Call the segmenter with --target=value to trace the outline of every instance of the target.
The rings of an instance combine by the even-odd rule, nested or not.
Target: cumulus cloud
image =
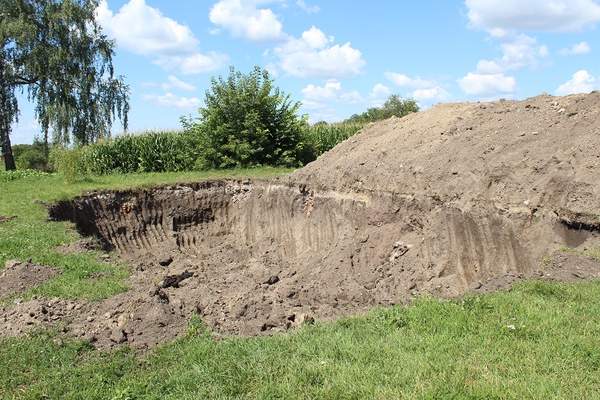
[[[557,88],[556,93],[558,95],[564,95],[580,93],[588,93],[594,90],[598,87],[598,80],[594,77],[586,70],[579,70],[573,74],[570,80],[564,83]]]
[[[502,73],[485,74],[479,73],[474,73],[470,72],[458,81],[459,85],[464,92],[470,95],[481,96],[491,96],[499,94],[506,94],[514,92],[516,88],[516,82],[515,78],[511,76],[507,76]]]
[[[373,87],[370,94],[371,97],[377,99],[386,98],[391,95],[392,92],[390,88],[380,83],[376,83]]]
[[[309,5],[303,0],[297,0],[296,2],[297,6],[307,13],[310,14],[314,13],[318,13],[320,11],[320,7],[317,5]]]
[[[508,31],[576,31],[595,24],[600,21],[600,4],[594,0],[529,0],[525,1],[519,0],[466,0],[469,21],[473,27],[484,29],[494,36],[501,36]]]
[[[354,90],[348,91],[343,89],[342,83],[336,79],[329,79],[323,85],[309,84],[301,90],[303,95],[302,104],[303,108],[310,111],[310,122],[325,121],[333,121],[339,119],[337,115],[336,109],[343,105],[362,104],[365,100],[359,92]]]
[[[302,34],[300,38],[291,37],[281,45],[274,49],[274,53],[279,59],[279,67],[287,74],[298,77],[314,77],[337,78],[359,74],[365,64],[365,62],[360,51],[352,47],[351,43],[335,44],[335,38],[326,36],[320,29],[313,26]]]
[[[560,50],[560,54],[565,56],[570,55],[581,55],[586,54],[591,52],[591,48],[589,44],[587,42],[583,41],[578,43],[577,43],[568,48],[565,48]]]
[[[255,41],[279,39],[283,36],[283,26],[276,14],[269,8],[259,8],[260,4],[272,3],[274,1],[262,0],[220,0],[210,9],[209,18],[212,23],[230,32],[233,36],[240,37]]]
[[[424,79],[420,77],[411,77],[402,73],[388,72],[384,76],[389,80],[398,86],[409,90],[411,91],[407,94],[414,99],[421,102],[429,102],[437,100],[441,100],[448,97],[448,92],[436,82],[431,80]]]
[[[201,103],[200,99],[196,97],[190,97],[178,96],[170,92],[161,95],[151,94],[145,95],[144,99],[153,103],[159,106],[170,107],[182,109],[194,109],[199,107]]]
[[[226,56],[215,53],[202,54],[198,49],[199,42],[189,27],[163,15],[159,9],[147,5],[145,0],[131,0],[123,5],[116,13],[110,9],[106,0],[101,0],[96,11],[96,18],[108,36],[116,40],[118,46],[133,53],[154,58],[155,63],[170,69],[178,69],[184,73],[198,73],[213,70],[221,66]],[[198,68],[198,62],[201,58],[203,68]],[[189,66],[195,62],[196,68]]]
[[[322,106],[322,102],[326,101],[333,102],[341,102],[351,104],[363,101],[362,96],[356,91],[344,91],[341,82],[336,79],[328,79],[322,87],[314,84],[310,84],[303,88],[301,92],[302,92],[304,98],[303,102],[306,108],[317,108]]]
[[[174,90],[191,91],[196,91],[196,86],[182,80],[173,75],[167,77],[167,81],[162,83],[145,83],[144,86],[151,87],[159,87],[166,91]]]
[[[459,80],[459,85],[464,92],[470,95],[481,96],[492,96],[511,93],[516,89],[516,81],[514,77],[507,75],[508,71],[518,70],[526,67],[535,68],[539,66],[544,58],[548,56],[549,52],[547,47],[543,45],[539,45],[536,39],[524,34],[511,34],[499,37],[502,56],[492,60],[484,59],[479,61],[474,72],[470,72],[466,76]]]
[[[227,55],[214,52],[210,52],[206,54],[198,52],[183,56],[165,56],[159,57],[154,60],[154,63],[166,69],[170,70],[177,69],[182,73],[188,75],[199,74],[213,71],[223,66],[229,59]]]

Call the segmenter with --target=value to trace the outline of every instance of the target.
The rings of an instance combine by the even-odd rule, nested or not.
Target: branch
[[[14,82],[12,82],[16,85],[25,85],[34,84],[38,82],[38,78],[34,77],[33,78],[29,78],[18,76],[16,76]]]

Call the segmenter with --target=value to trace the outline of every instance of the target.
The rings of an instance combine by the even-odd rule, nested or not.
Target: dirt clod
[[[180,283],[194,275],[193,273],[186,270],[185,271],[179,274],[166,276],[164,280],[161,282],[160,287],[163,288],[168,288],[172,287],[175,288],[179,288]]]
[[[3,223],[11,221],[17,218],[15,217],[17,216],[6,216],[0,215],[0,223]]]
[[[173,262],[173,258],[171,256],[167,256],[162,258],[159,260],[159,265],[164,266],[162,267],[166,267],[168,266]]]

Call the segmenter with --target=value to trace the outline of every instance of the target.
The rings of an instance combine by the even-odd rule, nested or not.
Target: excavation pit
[[[283,331],[313,320],[328,320],[369,310],[373,307],[405,303],[421,293],[450,298],[471,290],[491,290],[510,285],[515,280],[537,274],[537,265],[519,238],[527,224],[525,217],[510,218],[486,209],[464,212],[446,205],[434,198],[426,199],[388,193],[364,193],[316,192],[305,185],[286,185],[282,181],[260,182],[228,180],[175,185],[135,190],[99,192],[55,204],[50,210],[51,219],[73,221],[81,235],[98,237],[106,250],[113,250],[131,266],[130,291],[96,305],[93,315],[113,314],[109,318],[75,323],[75,329],[105,342],[98,345],[109,346],[128,341],[132,346],[147,347],[183,333],[192,315],[198,315],[213,331],[224,334],[254,335]]]

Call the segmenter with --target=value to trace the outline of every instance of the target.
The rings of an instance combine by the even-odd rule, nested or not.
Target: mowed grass
[[[40,332],[28,337],[0,340],[0,399],[51,399],[589,399],[600,398],[600,283],[561,284],[532,281],[520,284],[512,290],[450,301],[422,298],[409,306],[378,309],[364,315],[333,322],[319,322],[290,333],[258,338],[229,338],[214,340],[199,321],[191,321],[188,336],[145,354],[136,354],[126,349],[110,352],[95,351],[86,343],[60,338],[55,332]],[[34,261],[64,268],[63,276],[37,289],[40,295],[96,299],[124,290],[125,267],[98,262],[93,255],[60,255],[53,250],[56,245],[77,239],[67,224],[46,222],[46,211],[36,200],[49,201],[75,195],[92,188],[124,187],[217,177],[209,174],[183,174],[137,175],[96,178],[89,182],[67,185],[57,176],[30,178],[2,184],[0,195],[0,215],[17,215],[17,219],[0,225],[0,259],[32,257]],[[231,175],[270,175],[283,172],[276,170],[252,170],[225,173]],[[110,276],[101,280],[89,278],[92,271],[108,271]]]

